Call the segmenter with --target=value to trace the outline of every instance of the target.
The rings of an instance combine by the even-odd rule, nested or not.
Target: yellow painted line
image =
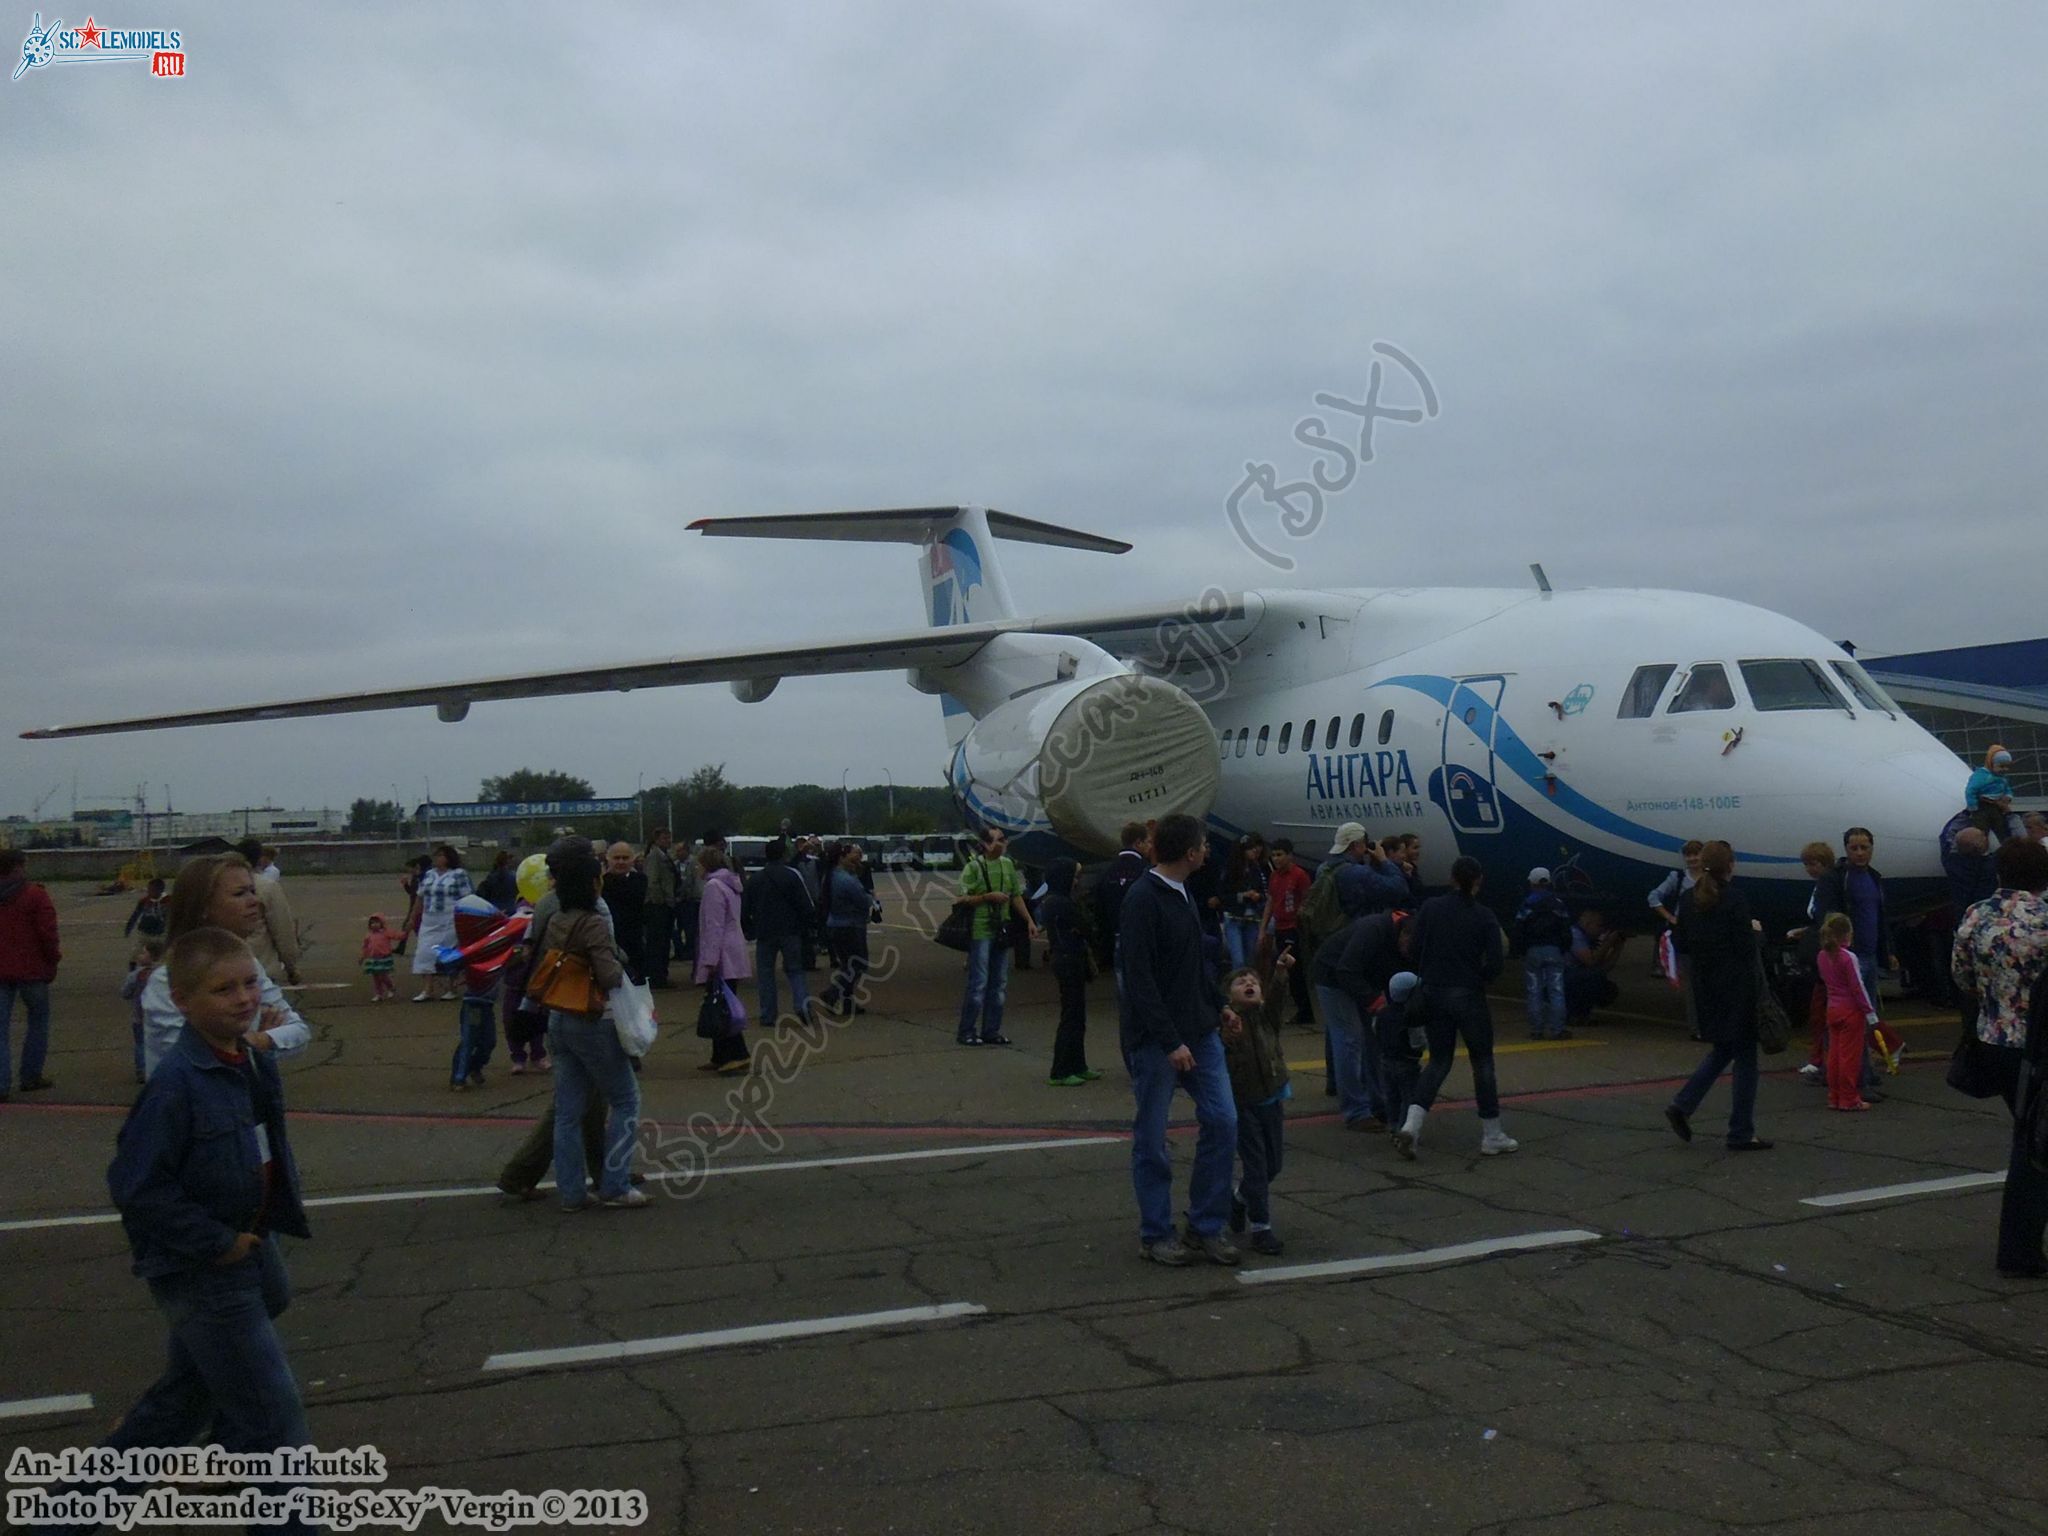
[[[1602,1046],[1608,1042],[1591,1039],[1576,1038],[1562,1041],[1525,1041],[1495,1046],[1495,1054],[1535,1053]],[[1291,1071],[1320,1071],[1326,1064],[1320,1059],[1302,1061],[1291,1061],[1286,1064]],[[1459,1055],[1464,1055],[1461,1043]]]

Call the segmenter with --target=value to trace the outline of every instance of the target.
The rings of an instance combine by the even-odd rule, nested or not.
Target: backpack
[[[1551,946],[1567,950],[1571,948],[1571,921],[1569,913],[1555,895],[1551,894],[1542,899],[1526,902],[1514,919],[1513,948],[1515,953],[1522,954],[1532,947]]]
[[[1297,915],[1298,931],[1309,954],[1326,939],[1344,927],[1347,921],[1338,897],[1336,876],[1340,861],[1333,859],[1326,862],[1316,875]]]

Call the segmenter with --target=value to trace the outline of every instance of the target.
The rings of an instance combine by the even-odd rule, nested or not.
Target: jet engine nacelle
[[[1122,825],[1182,812],[1205,818],[1221,784],[1217,740],[1203,710],[1184,691],[1161,679],[1126,672],[1057,683],[1014,697],[980,718],[955,750],[948,779],[967,816],[976,826],[997,826],[1013,836],[1046,832],[1087,855],[1115,854]]]

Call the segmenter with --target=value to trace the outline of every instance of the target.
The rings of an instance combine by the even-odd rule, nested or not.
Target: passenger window
[[[1677,696],[1669,707],[1666,713],[1678,713],[1725,710],[1736,707],[1733,691],[1724,667],[1717,663],[1701,663],[1692,668]]]
[[[1754,707],[1760,711],[1846,710],[1845,701],[1829,682],[1818,662],[1800,659],[1778,660],[1740,661],[1739,667]]]
[[[1257,734],[1255,746],[1255,755],[1262,756],[1266,754],[1271,729],[1269,725],[1262,725]]]
[[[1624,690],[1617,718],[1624,719],[1648,718],[1654,714],[1657,703],[1677,667],[1673,664],[1652,664],[1638,667]]]
[[[1245,755],[1249,738],[1249,728],[1240,728],[1236,735],[1235,752],[1236,757],[1241,758]]]
[[[1353,748],[1360,746],[1364,734],[1365,716],[1361,713],[1354,716],[1352,720],[1348,738],[1348,745]]]
[[[1383,746],[1389,743],[1392,735],[1394,722],[1394,713],[1393,709],[1388,709],[1383,714],[1380,720],[1377,735],[1377,743]]]
[[[1226,729],[1220,733],[1219,742],[1219,755],[1223,757],[1229,756],[1233,733]]]
[[[1898,712],[1897,706],[1859,663],[1836,660],[1829,663],[1833,670],[1847,685],[1859,704],[1864,708],[1885,713],[1895,717]]]
[[[1312,719],[1304,724],[1301,734],[1301,750],[1310,752],[1314,749],[1316,730],[1316,721]]]
[[[1284,754],[1288,752],[1293,726],[1291,722],[1284,722],[1281,728],[1277,744],[1277,753]]]
[[[1323,748],[1327,751],[1335,750],[1341,721],[1339,717],[1332,717],[1328,724]]]

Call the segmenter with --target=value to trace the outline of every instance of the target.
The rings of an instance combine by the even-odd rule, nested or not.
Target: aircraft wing
[[[54,739],[198,725],[236,723],[419,707],[436,707],[445,719],[460,719],[472,702],[608,692],[723,681],[771,683],[785,677],[955,666],[968,661],[997,634],[1026,626],[1006,621],[759,650],[696,655],[567,670],[343,694],[24,731],[26,739]]]
[[[755,699],[784,677],[921,669],[928,672],[967,664],[994,638],[1003,633],[1069,634],[1090,640],[1115,655],[1146,662],[1169,662],[1201,635],[1206,646],[1229,643],[1258,616],[1255,596],[1232,599],[1213,598],[1178,608],[1082,616],[1003,620],[768,649],[693,655],[532,674],[449,682],[28,730],[20,735],[37,740],[421,707],[437,708],[443,720],[461,720],[473,702],[609,692],[716,682],[762,684]]]

